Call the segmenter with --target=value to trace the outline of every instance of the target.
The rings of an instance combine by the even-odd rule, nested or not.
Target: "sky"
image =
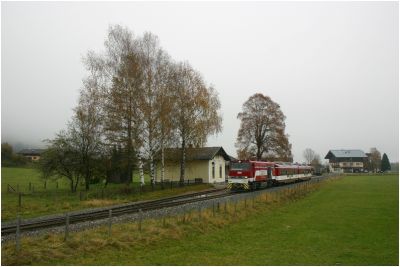
[[[158,36],[162,47],[177,61],[187,61],[202,74],[206,82],[218,91],[223,119],[223,132],[209,138],[208,146],[222,146],[229,155],[236,156],[235,144],[240,124],[237,116],[246,100],[255,93],[267,95],[279,104],[286,117],[286,128],[295,162],[304,162],[303,151],[310,147],[323,159],[330,149],[360,149],[367,153],[374,146],[392,162],[399,161],[399,11],[398,2],[104,2],[2,2],[1,6],[1,142],[21,143],[32,148],[43,146],[42,140],[52,138],[59,131],[65,128],[72,115],[72,110],[76,105],[83,78],[88,75],[81,60],[89,50],[100,52],[104,50],[104,43],[109,25],[118,24],[129,28],[137,36],[149,31]]]

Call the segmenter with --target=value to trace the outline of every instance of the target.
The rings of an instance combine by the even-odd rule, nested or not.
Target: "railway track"
[[[93,210],[74,212],[69,213],[69,221],[71,224],[75,223],[95,220],[107,218],[109,214],[110,209],[113,216],[119,216],[121,215],[139,212],[140,210],[145,211],[153,210],[176,206],[206,200],[217,198],[233,194],[233,193],[224,191],[226,189],[215,189],[211,190],[182,195],[137,203],[132,203],[121,205],[104,208],[100,208]],[[66,215],[57,215],[57,216],[27,220],[20,224],[20,231],[22,232],[31,231],[64,225],[66,221]],[[6,235],[15,233],[17,229],[16,221],[11,223],[2,224],[1,232],[3,236]]]
[[[166,198],[154,200],[124,204],[110,207],[100,208],[83,211],[69,212],[69,223],[71,224],[88,221],[92,221],[107,218],[111,209],[112,215],[116,217],[122,215],[136,213],[140,211],[147,211],[160,209],[177,206],[202,201],[214,199],[240,193],[242,192],[228,192],[224,189],[214,189],[205,191],[182,195]],[[20,231],[23,232],[31,231],[65,225],[66,221],[66,215],[55,215],[26,220],[20,224]],[[1,232],[3,236],[15,233],[17,229],[16,222],[2,223]],[[262,190],[272,190],[270,191],[280,190],[284,187],[289,187],[295,185],[292,183],[290,184],[286,184],[276,187],[261,189]],[[313,177],[312,180],[320,180],[322,178]]]

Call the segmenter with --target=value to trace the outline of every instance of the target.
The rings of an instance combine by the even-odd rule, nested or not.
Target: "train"
[[[230,163],[227,185],[227,188],[231,190],[254,190],[262,188],[270,187],[277,184],[288,183],[303,180],[310,180],[313,174],[313,168],[310,166],[295,164],[280,162],[252,161],[254,160],[238,160]]]

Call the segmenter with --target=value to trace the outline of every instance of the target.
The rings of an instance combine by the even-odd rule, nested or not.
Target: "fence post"
[[[213,217],[215,217],[215,202],[213,200]]]
[[[22,205],[22,194],[20,191],[18,194],[18,206],[21,207]]]
[[[198,207],[198,211],[199,221],[200,221],[202,217],[201,214],[202,210],[200,204]]]
[[[181,207],[183,208],[183,215],[182,222],[185,223],[186,221],[186,210],[185,206]]]
[[[140,232],[142,229],[142,209],[139,209],[139,221],[138,228]]]
[[[17,254],[20,250],[20,232],[21,218],[19,213],[17,216],[16,234],[16,248]]]
[[[66,214],[66,219],[65,230],[65,234],[64,241],[67,241],[69,234],[69,227],[70,219],[68,211]]]
[[[112,209],[109,209],[109,222],[108,229],[109,227],[108,232],[109,237],[111,237],[112,222]]]

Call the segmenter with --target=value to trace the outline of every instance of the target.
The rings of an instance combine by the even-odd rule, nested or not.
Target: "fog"
[[[117,3],[75,2],[1,2],[1,124],[2,142],[22,143],[33,148],[43,146],[41,140],[54,137],[55,133],[64,128],[71,117],[86,72],[81,61],[88,50],[102,51],[109,24],[121,24],[139,35],[147,30],[159,36],[162,47],[176,60],[187,60],[218,91],[223,115],[223,132],[208,139],[208,146],[221,146],[232,156],[236,155],[235,143],[240,121],[236,118],[246,100],[255,93],[263,93],[279,104],[286,117],[286,127],[295,161],[302,162],[304,149],[311,148],[323,158],[330,149],[361,149],[367,152],[374,146],[382,153],[387,153],[390,161],[399,161],[399,43],[398,2],[149,2],[121,2]]]

